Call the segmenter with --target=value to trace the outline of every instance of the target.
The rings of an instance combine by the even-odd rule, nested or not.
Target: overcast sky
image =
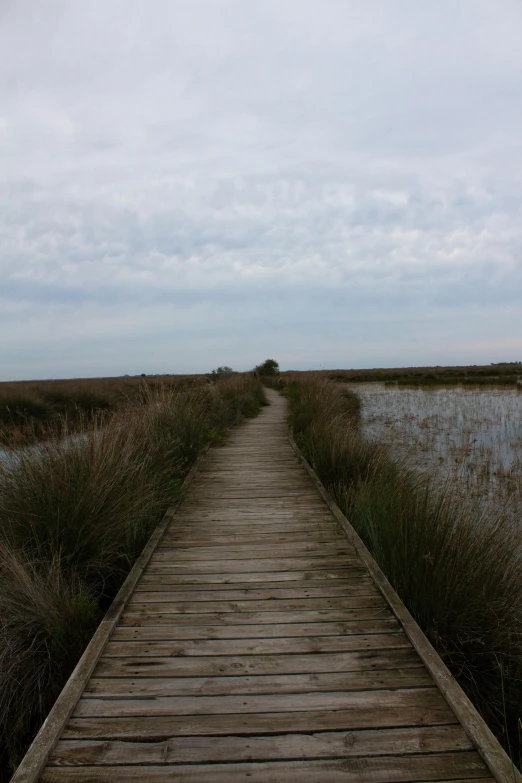
[[[334,368],[476,363],[522,359],[522,0],[175,0],[0,0],[0,379],[207,371],[225,363],[241,371],[271,356],[285,368]]]

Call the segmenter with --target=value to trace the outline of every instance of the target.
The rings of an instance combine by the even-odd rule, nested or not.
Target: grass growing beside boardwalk
[[[9,445],[20,445],[59,435],[65,418],[70,430],[82,429],[86,420],[124,408],[131,402],[141,399],[144,389],[155,390],[166,388],[179,391],[208,384],[207,376],[165,376],[142,378],[113,378],[7,382],[0,383],[0,442]]]
[[[136,399],[112,415],[93,417],[71,436],[65,421],[59,440],[45,440],[35,448],[22,451],[0,470],[0,697],[0,741],[8,766],[14,767],[58,695],[103,614],[165,510],[178,495],[182,480],[209,440],[222,440],[227,429],[259,411],[264,399],[262,387],[255,378],[236,376],[218,383],[191,387],[143,387]]]
[[[517,763],[521,764],[522,687],[522,523],[498,502],[492,502],[487,508],[457,496],[450,483],[441,489],[420,478],[391,456],[385,448],[364,438],[357,421],[358,401],[353,393],[330,381],[296,376],[284,391],[290,399],[290,420],[297,442],[354,527],[364,540],[387,576],[447,665]]]

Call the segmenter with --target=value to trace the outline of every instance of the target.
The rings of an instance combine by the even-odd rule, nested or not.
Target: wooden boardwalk
[[[289,783],[378,783],[388,781],[491,781],[495,779],[428,672],[357,553],[299,461],[285,434],[283,398],[270,391],[271,406],[233,434],[225,447],[210,450],[187,495],[152,556],[39,778],[46,783],[135,781],[205,783]]]

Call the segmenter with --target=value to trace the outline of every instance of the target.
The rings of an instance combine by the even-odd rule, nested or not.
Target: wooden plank
[[[200,531],[197,537],[193,530],[190,536],[187,532],[165,535],[162,540],[161,546],[173,549],[198,548],[218,548],[224,550],[228,548],[244,545],[248,542],[254,547],[259,545],[268,546],[273,542],[291,544],[308,545],[313,544],[317,548],[326,543],[334,544],[339,542],[339,536],[332,532],[320,533],[298,532],[260,533],[256,534],[240,535],[236,533],[211,535],[205,532],[204,538]],[[344,547],[346,542],[342,542]]]
[[[205,696],[247,694],[283,694],[337,691],[362,691],[433,686],[433,681],[423,667],[412,668],[369,671],[293,675],[198,677],[185,678],[179,677],[162,678],[138,677],[114,678],[91,678],[84,693],[85,698],[118,696],[122,697],[153,696]]]
[[[192,715],[218,716],[246,714],[321,711],[355,711],[359,709],[381,711],[402,709],[407,710],[414,707],[430,708],[447,707],[438,689],[432,687],[399,690],[322,692],[281,694],[206,696],[141,696],[133,698],[106,698],[96,697],[80,699],[73,714],[73,718],[160,717]]]
[[[309,509],[321,509],[315,496],[300,492],[292,493],[282,489],[273,491],[254,491],[245,490],[241,492],[225,491],[218,491],[213,494],[202,492],[198,497],[197,502],[199,509],[203,506],[215,508],[242,508],[246,503],[255,508],[262,508],[267,507],[276,509],[281,508],[305,507]],[[189,509],[195,506],[189,505]]]
[[[251,583],[265,583],[269,586],[275,582],[312,582],[316,580],[351,580],[358,574],[366,575],[366,570],[353,566],[347,568],[334,568],[326,570],[296,571],[289,571],[242,573],[231,574],[227,572],[223,573],[201,574],[196,573],[190,574],[171,574],[161,569],[157,570],[149,568],[142,578],[143,584],[150,580],[156,582],[159,578],[165,584],[182,584],[229,585]]]
[[[226,570],[231,573],[275,571],[306,570],[337,568],[347,567],[357,563],[357,559],[344,555],[323,557],[319,555],[315,556],[288,558],[260,558],[231,560],[227,561]],[[170,559],[159,553],[151,558],[151,573],[153,569],[176,573],[194,573],[194,567],[187,563]],[[198,561],[197,568],[198,573],[222,573],[224,568],[222,560]]]
[[[217,592],[213,590],[196,589],[188,590],[168,590],[165,585],[157,584],[155,590],[149,585],[144,586],[141,590],[136,589],[134,593],[135,599],[140,602],[169,602],[176,603],[181,602],[208,601],[266,600],[296,599],[309,598],[327,598],[351,596],[380,596],[373,582],[365,582],[361,585],[352,583],[348,585],[338,586],[291,588],[254,588],[221,590]]]
[[[295,733],[305,732],[408,727],[428,725],[451,725],[455,723],[455,716],[444,702],[437,706],[419,706],[390,708],[385,710],[361,707],[353,710],[340,710],[289,712],[212,715],[172,716],[137,716],[109,718],[98,717],[90,718],[72,717],[62,735],[62,739],[93,739],[122,740],[131,739],[137,741],[150,739],[159,740],[174,736],[194,736],[201,735],[214,736]]]
[[[285,506],[296,503],[309,505],[315,507],[317,503],[317,495],[309,489],[305,490],[271,487],[260,488],[250,487],[242,489],[230,488],[224,488],[202,489],[194,502],[205,503],[211,506],[232,502],[241,501],[242,506],[246,500],[250,504],[264,501],[271,506],[274,501],[276,507],[281,504]]]
[[[478,770],[474,761],[458,765],[446,757],[447,773],[437,760],[441,757],[435,756],[423,764],[424,757],[420,757],[414,766],[411,756],[395,761],[396,757],[377,757],[373,759],[355,759],[278,762],[262,762],[225,764],[164,766],[148,766],[146,772],[146,778],[149,783],[163,783],[175,781],[186,783],[235,783],[296,783],[319,783],[400,783],[438,781],[449,783],[463,783],[463,779],[473,779],[479,783],[490,783],[493,779],[488,776],[487,770]],[[42,783],[62,783],[88,780],[92,783],[119,783],[125,781],[143,781],[143,770],[135,766],[106,767],[49,767],[42,778]],[[393,776],[389,773],[392,766]]]
[[[368,650],[353,652],[335,653],[281,655],[257,655],[173,658],[169,657],[116,658],[104,657],[99,660],[93,676],[98,677],[187,677],[300,674],[306,674],[415,668],[419,666],[419,659],[411,648],[384,650]]]
[[[111,637],[111,641],[125,641],[151,639],[206,639],[285,638],[296,636],[327,636],[360,634],[403,633],[395,618],[389,620],[362,620],[350,622],[333,622],[270,624],[228,625],[218,624],[200,626],[158,625],[141,627],[117,626]]]
[[[332,652],[340,652],[360,650],[411,648],[411,643],[403,633],[385,633],[379,634],[305,637],[238,639],[177,640],[166,641],[161,639],[142,641],[108,641],[102,657],[144,657],[181,656],[260,655]],[[148,633],[152,636],[152,626]]]
[[[216,600],[207,602],[203,601],[181,602],[139,602],[139,593],[135,593],[132,600],[128,602],[128,611],[135,613],[152,614],[158,613],[167,614],[181,614],[247,612],[341,609],[351,609],[383,606],[382,598],[378,596],[362,596],[335,598],[314,598],[249,601],[240,600],[229,602]]]
[[[253,545],[242,543],[222,547],[216,546],[198,547],[184,546],[163,542],[157,549],[156,558],[173,558],[177,561],[192,561],[201,562],[218,559],[222,560],[253,559],[300,556],[319,556],[324,557],[342,555],[353,556],[353,549],[336,541],[326,542],[310,542],[290,544],[283,542],[278,542],[275,537],[271,544]]]
[[[296,510],[283,510],[271,512],[267,510],[259,511],[240,509],[232,511],[230,509],[219,512],[205,511],[185,513],[179,523],[173,530],[193,530],[195,525],[207,525],[206,530],[210,533],[223,529],[235,530],[239,533],[247,534],[250,527],[252,532],[261,531],[270,532],[274,528],[278,526],[313,532],[323,530],[338,530],[334,520],[330,519],[323,511],[319,514]]]
[[[150,614],[146,612],[134,613],[128,610],[123,615],[118,626],[130,626],[167,625],[172,627],[193,626],[200,625],[204,626],[220,624],[224,627],[249,624],[262,624],[266,625],[286,623],[344,622],[380,619],[390,619],[392,615],[389,609],[385,605],[378,607],[338,610],[307,610],[280,612],[276,611],[256,612],[184,614],[174,614],[164,613]]]
[[[195,497],[186,499],[185,509],[186,513],[211,511],[243,511],[247,502],[249,509],[253,512],[263,513],[266,509],[275,514],[281,511],[299,511],[303,513],[324,514],[324,508],[319,499],[304,495],[295,495],[291,497],[255,497],[251,498],[239,497],[223,497],[221,493],[211,498]]]
[[[401,755],[472,750],[472,744],[460,725],[378,730],[368,730],[345,732],[329,732],[302,735],[296,734],[242,738],[238,737],[172,737],[162,742],[133,743],[114,741],[110,742],[69,740],[60,742],[52,755],[50,763],[57,766],[98,765],[156,765],[234,761],[365,757],[389,755],[394,752]]]
[[[136,589],[137,592],[164,590],[179,593],[189,590],[196,594],[206,590],[221,595],[228,591],[249,591],[253,589],[274,590],[294,589],[292,590],[315,588],[343,588],[346,594],[351,588],[364,587],[367,583],[374,585],[367,575],[355,576],[351,579],[326,579],[295,581],[253,582],[236,582],[231,584],[223,583],[205,583],[191,584],[174,575],[168,574],[166,575],[149,575],[146,580],[142,578]]]
[[[255,545],[252,540],[234,541],[226,541],[222,545],[199,541],[198,545],[184,544],[176,541],[172,542],[164,538],[158,548],[158,552],[168,551],[177,558],[189,556],[205,561],[208,555],[212,558],[218,555],[229,559],[234,558],[267,557],[287,557],[297,553],[306,555],[311,552],[315,554],[336,553],[347,553],[354,554],[355,550],[346,540],[342,541],[337,537],[332,536],[328,539],[322,541],[312,538],[307,541],[295,541],[287,542],[279,539],[279,535],[275,534]]]
[[[346,546],[346,539],[342,540],[340,533],[332,529],[313,531],[307,530],[303,525],[303,529],[297,531],[273,533],[261,531],[256,533],[251,530],[246,529],[241,532],[235,531],[228,533],[222,533],[196,528],[192,526],[190,530],[179,530],[174,527],[163,535],[162,543],[169,542],[177,546],[203,547],[210,546],[227,546],[234,543],[239,544],[246,542],[269,545],[272,541],[298,543],[302,544],[313,542],[319,544],[323,542],[340,542]]]
[[[331,545],[338,544],[356,554],[355,550],[348,541],[340,541],[338,531],[324,525],[315,529],[308,528],[306,522],[261,522],[256,517],[256,522],[236,524],[218,523],[214,521],[202,521],[177,529],[171,528],[163,540],[162,545],[174,548],[194,548],[239,547],[247,545],[251,541],[257,548],[269,547],[272,543],[282,545],[290,546],[294,544],[308,545],[312,543]],[[184,545],[183,541],[189,542]]]
[[[237,520],[228,519],[218,520],[213,519],[205,520],[195,519],[189,520],[186,524],[170,528],[167,532],[165,540],[175,541],[179,538],[188,537],[192,538],[196,537],[205,545],[211,542],[214,537],[231,539],[235,536],[239,543],[244,542],[251,537],[254,539],[258,536],[264,537],[268,541],[273,540],[275,536],[293,535],[299,535],[303,537],[326,536],[334,535],[336,540],[340,532],[330,523],[318,523],[310,526],[307,521],[293,518],[283,519],[275,517],[263,521],[260,517],[256,516],[249,519]]]
[[[314,524],[335,526],[335,521],[328,516],[328,512],[324,507],[310,511],[306,508],[298,506],[271,506],[260,508],[256,505],[250,506],[248,501],[241,504],[236,504],[234,508],[229,505],[222,507],[206,504],[196,508],[194,504],[183,506],[181,523],[186,524],[196,521],[202,522],[211,521],[227,523],[228,520],[236,521],[241,519],[255,521],[259,524],[266,520],[267,522],[284,521],[290,522],[294,521],[303,522],[308,520]]]

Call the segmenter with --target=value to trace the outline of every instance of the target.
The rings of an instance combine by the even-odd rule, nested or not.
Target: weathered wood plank
[[[465,763],[455,764],[446,757],[447,773],[441,764],[438,756],[428,757],[429,762],[424,763],[425,757],[419,757],[414,765],[412,756],[399,760],[395,757],[376,757],[372,759],[356,759],[225,764],[164,766],[150,766],[145,770],[148,783],[164,783],[174,781],[186,783],[230,783],[232,779],[236,783],[294,783],[298,781],[302,783],[389,783],[400,783],[440,781],[447,783],[463,783],[463,779],[473,779],[479,783],[488,783],[492,781],[484,767],[478,767],[477,754],[471,754],[474,760]],[[104,767],[49,767],[42,778],[43,783],[61,783],[68,781],[88,780],[94,783],[119,783],[123,781],[141,781],[143,773],[137,766]]]
[[[384,710],[362,707],[352,710],[339,710],[290,712],[235,714],[221,714],[217,719],[215,715],[150,716],[71,718],[62,735],[62,739],[102,738],[110,740],[133,738],[137,741],[148,739],[160,740],[173,736],[194,736],[199,735],[216,736],[293,733],[391,727],[395,728],[432,725],[453,725],[456,719],[446,704],[431,707],[420,706],[391,708]]]
[[[312,532],[304,530],[293,532],[268,533],[264,532],[254,533],[244,531],[242,535],[237,532],[227,534],[211,533],[205,532],[205,536],[195,534],[193,527],[190,535],[188,531],[180,531],[162,536],[161,546],[170,545],[171,548],[200,547],[228,547],[232,545],[239,545],[243,543],[254,546],[258,544],[269,546],[274,540],[279,543],[306,544],[312,542],[316,545],[339,542],[340,536],[334,531],[318,531]],[[346,542],[340,542],[345,546]]]
[[[229,547],[234,548],[242,544],[255,546],[259,544],[269,547],[272,542],[291,544],[308,544],[313,543],[316,547],[327,543],[332,544],[338,542],[339,535],[331,531],[311,533],[306,531],[286,533],[262,533],[242,535],[235,533],[216,535],[205,533],[205,537],[196,538],[192,528],[191,535],[186,531],[163,536],[160,546],[172,549],[200,548],[208,547],[225,549]]]
[[[154,678],[148,677],[102,678],[92,677],[84,693],[84,697],[109,697],[117,695],[126,697],[149,696],[205,696],[247,694],[308,693],[318,691],[365,691],[417,687],[433,687],[433,681],[423,667],[353,672],[257,676],[194,677],[186,678],[178,677]]]
[[[187,640],[108,641],[102,657],[124,657],[203,656],[300,654],[328,652],[346,652],[362,650],[410,648],[411,644],[403,633],[384,633],[382,634],[303,637],[278,638]]]
[[[167,573],[163,568],[156,570],[151,568],[147,569],[147,573],[142,577],[141,583],[160,580],[165,584],[181,584],[228,585],[252,583],[267,583],[268,588],[275,582],[296,582],[311,583],[316,580],[352,580],[359,575],[366,577],[366,571],[353,566],[349,568],[336,568],[325,570],[297,571],[257,572],[249,573],[241,572],[234,574],[226,573],[198,574],[200,573],[185,574]]]
[[[151,765],[260,760],[337,758],[378,756],[396,754],[414,754],[473,750],[472,745],[460,725],[378,730],[368,730],[345,732],[328,732],[302,735],[296,734],[244,738],[234,737],[173,737],[161,742],[133,743],[117,741],[110,742],[69,740],[59,743],[50,761],[51,765]]]
[[[224,568],[230,573],[248,573],[269,571],[314,570],[324,570],[332,568],[345,568],[358,563],[357,559],[348,555],[313,556],[289,558],[260,558],[229,560],[225,567],[222,560],[198,561],[197,570],[199,574],[210,573],[223,573]],[[174,558],[160,554],[153,557],[149,572],[194,573],[194,566],[186,562],[181,562]]]
[[[192,626],[168,625],[159,625],[135,627],[118,625],[111,637],[111,641],[123,641],[155,639],[223,639],[268,638],[302,636],[332,636],[360,634],[366,635],[388,633],[403,633],[395,618],[388,620],[362,620],[350,622],[333,622],[270,624],[226,625],[221,624]]]
[[[283,519],[275,518],[262,522],[258,516],[253,516],[241,521],[229,518],[225,520],[202,519],[198,520],[194,519],[188,524],[170,531],[167,540],[175,541],[180,536],[184,537],[198,535],[201,543],[206,544],[211,542],[213,537],[236,537],[238,542],[245,541],[250,537],[266,536],[271,541],[275,535],[291,534],[303,536],[326,535],[334,535],[337,539],[338,531],[329,521],[309,525],[307,521],[294,518]]]
[[[322,557],[347,555],[353,557],[353,551],[351,547],[336,541],[332,542],[313,542],[289,544],[275,540],[270,545],[236,544],[223,547],[194,547],[173,545],[163,542],[159,545],[155,553],[155,560],[175,558],[177,562],[195,561],[199,564],[211,560],[231,560],[299,557]]]
[[[184,614],[211,613],[281,611],[305,610],[350,609],[357,608],[380,607],[384,605],[380,596],[361,596],[318,599],[314,598],[248,601],[240,600],[229,602],[217,600],[211,601],[171,602],[143,602],[138,599],[140,594],[135,593],[133,599],[128,602],[128,611],[135,613],[152,614],[156,613],[169,614]]]
[[[73,714],[73,718],[115,717],[134,717],[213,715],[217,716],[259,713],[281,713],[331,710],[352,711],[360,709],[380,711],[418,707],[429,708],[447,707],[440,693],[435,687],[399,690],[322,692],[279,694],[208,696],[147,696],[141,695],[137,698],[96,697],[80,699]]]
[[[101,657],[93,674],[94,677],[190,677],[289,674],[307,674],[357,671],[377,671],[390,669],[415,668],[420,666],[418,657],[411,648],[402,649],[376,650],[340,653],[278,655],[209,656],[180,658],[164,657],[119,658]]]
[[[300,589],[307,590],[311,588],[331,588],[344,589],[345,593],[358,587],[363,587],[367,584],[373,585],[372,581],[368,576],[355,574],[351,579],[330,579],[281,581],[254,583],[256,582],[214,583],[210,582],[194,584],[183,582],[183,578],[168,574],[166,575],[151,575],[141,579],[136,589],[137,592],[152,591],[168,591],[178,593],[191,591],[195,594],[203,592],[210,592],[221,595],[227,592],[236,591],[264,590],[268,591],[283,590],[291,590],[296,591]]]
[[[218,592],[211,590],[196,589],[180,591],[167,590],[165,585],[157,584],[155,590],[150,586],[144,586],[142,590],[136,589],[134,594],[138,602],[176,602],[212,601],[216,600],[225,601],[250,600],[269,600],[313,598],[329,598],[351,596],[371,596],[380,595],[375,586],[370,580],[361,584],[351,584],[346,586],[306,587],[301,589],[283,588],[255,588],[222,590]]]
[[[250,612],[241,612],[181,614],[158,613],[150,614],[146,612],[134,613],[128,609],[120,620],[120,627],[129,626],[168,625],[174,627],[221,624],[223,627],[249,624],[261,624],[266,625],[286,623],[300,623],[307,622],[311,623],[324,621],[335,622],[344,622],[391,618],[392,614],[386,606],[378,607],[336,610],[313,610]]]

